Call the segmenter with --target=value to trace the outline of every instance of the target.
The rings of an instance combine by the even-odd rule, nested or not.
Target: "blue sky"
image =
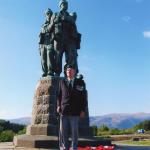
[[[79,32],[82,33],[82,42],[78,60],[80,73],[83,73],[87,86],[89,101],[89,109],[90,115],[100,115],[112,113],[126,113],[149,112],[150,102],[150,18],[150,14],[149,12],[150,0],[83,0],[69,0],[69,12],[76,11],[78,15],[77,22]],[[59,11],[58,4],[59,0],[0,0],[0,71],[0,118],[15,118],[27,116],[31,116],[34,92],[37,82],[41,76],[41,71],[40,58],[38,48],[38,36],[41,26],[45,20],[43,12],[48,8],[50,8],[55,12]]]

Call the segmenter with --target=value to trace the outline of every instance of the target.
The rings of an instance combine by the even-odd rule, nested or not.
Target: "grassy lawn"
[[[121,141],[116,143],[121,144],[133,145],[144,146],[150,146],[150,140],[146,140],[136,141],[127,140],[129,141]]]

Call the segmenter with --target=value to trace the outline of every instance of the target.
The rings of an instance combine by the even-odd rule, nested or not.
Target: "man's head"
[[[45,14],[46,20],[49,21],[50,21],[51,17],[53,13],[51,9],[49,7],[47,10],[46,8]]]
[[[67,11],[68,7],[68,3],[67,0],[61,0],[59,3],[60,10],[63,11]]]
[[[65,70],[66,77],[71,79],[75,77],[74,76],[76,75],[76,68],[75,70],[74,66],[70,65],[66,65]]]

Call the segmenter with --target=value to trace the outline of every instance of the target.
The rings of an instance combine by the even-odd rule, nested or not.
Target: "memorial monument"
[[[43,70],[42,76],[38,82],[36,87],[34,96],[32,114],[32,118],[31,125],[28,125],[26,135],[16,136],[14,138],[14,145],[19,147],[44,148],[51,148],[58,147],[58,141],[59,123],[58,116],[56,112],[56,106],[57,94],[59,82],[62,78],[60,75],[62,72],[62,59],[65,54],[65,64],[75,66],[77,74],[79,72],[78,67],[77,58],[78,54],[77,53],[77,49],[80,49],[81,35],[77,29],[76,23],[77,15],[75,12],[71,13],[68,12],[68,2],[65,0],[61,0],[59,3],[60,12],[53,13],[51,9],[48,8],[45,12],[46,22],[41,26],[41,31],[39,37],[39,47],[41,60],[42,72]],[[88,106],[86,112],[86,117],[80,120],[79,127],[79,136],[83,136],[86,137],[90,135]],[[75,75],[79,78],[83,78],[83,75]],[[84,139],[83,142],[88,142],[89,140]]]

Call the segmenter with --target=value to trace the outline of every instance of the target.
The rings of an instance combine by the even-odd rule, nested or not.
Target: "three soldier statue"
[[[59,3],[60,12],[53,13],[51,9],[47,9],[45,13],[46,20],[44,24],[42,26],[40,34],[39,46],[41,58],[41,62],[43,73],[42,77],[51,76],[60,76],[60,75],[62,71],[62,61],[63,55],[65,52],[65,61],[67,65],[71,65],[75,67],[77,74],[78,72],[78,67],[77,58],[78,54],[77,53],[77,49],[80,49],[81,35],[77,30],[76,21],[77,16],[75,12],[73,13],[68,13],[68,2],[65,0],[61,0]]]

